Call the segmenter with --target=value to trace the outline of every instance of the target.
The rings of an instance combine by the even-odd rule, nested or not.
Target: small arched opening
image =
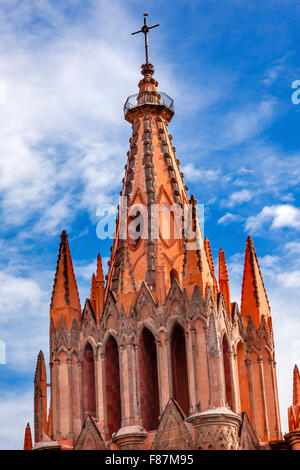
[[[106,356],[105,370],[106,374],[106,395],[107,417],[107,424],[109,436],[111,437],[113,433],[118,431],[121,426],[121,405],[120,382],[119,357],[117,341],[111,335],[106,344],[105,352]]]
[[[88,342],[85,347],[83,355],[82,374],[82,395],[83,411],[83,415],[84,421],[88,415],[96,418],[96,404],[95,381],[95,374],[94,357],[94,353],[91,345]]]
[[[183,328],[177,323],[175,323],[172,333],[171,338],[171,352],[172,370],[173,392],[173,396],[187,417],[189,414],[189,398],[188,379],[187,366],[186,349],[185,336]]]
[[[143,328],[139,341],[139,372],[140,404],[142,423],[143,427],[148,431],[157,429],[159,420],[159,393],[158,382],[157,359],[157,355],[155,339],[152,333],[147,328]]]

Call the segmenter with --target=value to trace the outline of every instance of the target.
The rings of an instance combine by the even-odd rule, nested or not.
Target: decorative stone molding
[[[220,449],[229,450],[238,450],[239,446],[238,432],[241,421],[241,417],[226,408],[220,407],[218,408],[210,409],[201,413],[195,414],[186,419],[190,423],[196,428],[196,436],[194,448],[206,450],[211,448],[216,450]]]

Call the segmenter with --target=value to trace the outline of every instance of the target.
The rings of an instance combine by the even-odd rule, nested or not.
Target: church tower
[[[159,91],[152,64],[148,61],[148,26],[145,19],[141,32],[145,33],[146,63],[141,66],[142,77],[138,84],[138,93],[129,97],[124,106],[124,116],[132,130],[120,199],[119,210],[107,277],[104,281],[100,254],[97,259],[96,275],[92,274],[90,298],[86,300],[82,311],[66,232],[62,231],[50,310],[50,384],[47,383],[43,354],[39,355],[35,385],[35,448],[88,449],[239,449],[271,448],[271,441],[282,441],[279,411],[273,334],[270,308],[252,239],[247,238],[242,289],[241,309],[230,299],[230,286],[224,250],[219,251],[219,269],[216,275],[210,242],[203,239],[195,197],[188,195],[169,128],[174,112],[174,102],[167,94]],[[47,385],[50,389],[50,409],[47,417]]]

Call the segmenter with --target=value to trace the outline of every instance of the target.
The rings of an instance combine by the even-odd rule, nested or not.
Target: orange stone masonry
[[[97,256],[97,269],[91,280],[91,292],[82,311],[66,232],[62,231],[50,309],[50,383],[47,384],[44,356],[39,352],[34,385],[34,413],[35,441],[33,449],[151,449],[155,450],[178,449],[245,449],[300,448],[300,381],[298,367],[294,371],[294,404],[289,410],[290,433],[282,440],[276,374],[275,351],[270,308],[252,239],[247,237],[240,311],[238,305],[230,300],[230,286],[224,251],[219,250],[219,268],[217,281],[209,240],[203,240],[195,196],[188,197],[184,179],[168,127],[174,113],[173,103],[167,95],[158,92],[153,65],[143,64],[138,94],[128,99],[125,105],[125,120],[131,124],[132,132],[121,193],[121,200],[106,282],[103,276],[101,257]],[[183,209],[188,204],[192,208],[189,230],[177,237],[174,205]],[[141,233],[135,238],[129,226],[137,220],[141,220]],[[125,238],[121,236],[124,223],[124,200],[128,210],[125,217],[129,225]],[[29,425],[25,432],[24,448],[31,449]],[[50,392],[50,410],[47,418],[47,386]],[[168,231],[168,216],[172,222]],[[157,210],[153,219],[153,206]]]

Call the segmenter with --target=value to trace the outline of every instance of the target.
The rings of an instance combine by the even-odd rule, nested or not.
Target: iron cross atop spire
[[[141,30],[131,33],[133,35],[140,33],[144,33],[145,41],[145,46],[146,64],[150,63],[149,62],[148,49],[148,34],[150,29],[160,26],[157,24],[152,26],[148,26],[146,20],[148,15],[146,12],[144,15],[144,24],[141,29]]]

